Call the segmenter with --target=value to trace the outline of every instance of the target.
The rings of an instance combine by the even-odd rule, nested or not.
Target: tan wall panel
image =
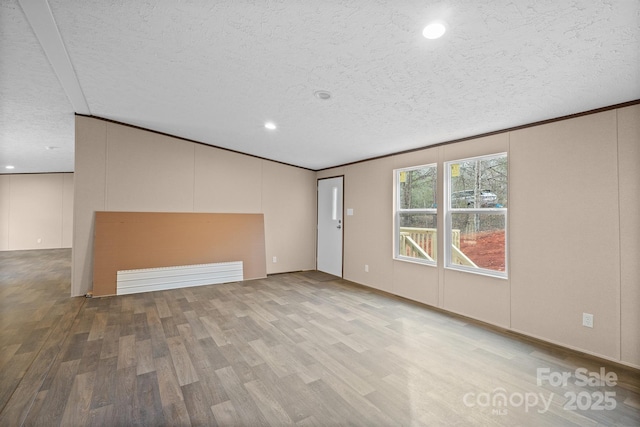
[[[74,178],[73,174],[64,174],[63,177],[62,211],[62,247],[71,249],[73,240],[73,218]]]
[[[95,296],[116,295],[116,281],[117,271],[124,270],[200,264],[222,262],[243,261],[243,273],[246,280],[266,277],[264,238],[264,223],[262,214],[165,213],[115,212],[95,212],[95,232],[93,290]]]
[[[194,144],[189,142],[117,124],[107,123],[107,130],[107,209],[111,211],[143,211],[188,212],[194,209]]]
[[[36,174],[32,175],[13,175],[11,182],[11,189],[9,243],[9,247],[13,250],[62,248],[62,229],[63,217],[62,213],[63,201],[63,184],[64,178],[62,174]]]
[[[438,296],[439,289],[438,285],[439,275],[438,268],[434,266],[420,265],[422,264],[400,261],[393,261],[393,286],[392,293],[419,302],[434,306],[438,306],[439,301]]]
[[[347,166],[344,184],[345,203],[344,230],[344,277],[349,280],[389,292],[393,292],[393,214],[392,199],[393,181],[393,158],[390,157]],[[349,207],[354,210],[354,216],[347,216],[346,211]],[[369,272],[365,272],[364,266],[369,265]]]
[[[257,213],[262,211],[262,160],[252,157],[201,145],[195,145],[195,196],[194,211],[201,212]]]
[[[439,147],[431,148],[393,156],[394,169],[404,168],[429,164],[434,164],[438,162]]]
[[[439,262],[438,269],[439,274],[438,281],[438,307],[444,307],[445,284],[444,279],[445,272],[444,265],[444,258],[440,264]],[[444,205],[444,195],[441,190],[437,196],[438,210],[439,215],[437,223],[439,230],[444,230],[445,226]],[[438,182],[444,182],[445,176],[443,164],[444,166],[445,152],[444,147],[438,147],[438,163],[439,167],[438,172]],[[438,252],[443,255],[445,251],[444,239],[438,239]]]
[[[445,161],[451,161],[459,159],[470,158],[474,157],[494,154],[508,151],[509,145],[509,133],[503,133],[495,135],[473,139],[453,144],[446,145],[442,147]]]
[[[106,206],[105,198],[106,186],[106,134],[107,122],[82,116],[76,116],[75,139],[74,207],[73,218],[73,241],[72,270],[73,268],[71,295],[76,296],[86,294],[92,287],[94,212],[104,210]]]
[[[615,359],[620,357],[620,275],[617,166],[616,111],[601,113],[512,132],[510,147],[510,228],[509,241],[511,257],[510,272],[512,287],[512,328],[531,335]],[[581,326],[583,312],[594,314],[595,327],[591,329]]]
[[[292,167],[268,161],[263,161],[262,194],[262,206],[265,217],[265,226],[267,273],[271,274],[283,272],[315,269],[316,184],[315,173],[307,170]],[[273,256],[277,257],[277,262],[273,263]]]
[[[333,168],[324,170],[317,172],[316,177],[318,179],[328,178],[338,176],[344,176],[346,172],[347,168],[348,167],[335,167],[337,168]]]
[[[508,328],[510,324],[510,293],[509,280],[476,274],[472,274],[455,270],[444,269],[444,301],[443,308],[447,310],[493,324]]]
[[[640,105],[629,107],[618,110],[618,131],[620,198],[620,227],[621,271],[621,360],[640,368],[640,214]]]
[[[65,248],[71,248],[73,196],[73,173],[52,173],[50,174],[16,174],[0,176],[0,250],[19,250]],[[39,244],[38,239],[42,240]]]
[[[0,251],[9,250],[9,220],[10,198],[11,179],[11,175],[0,175]]]

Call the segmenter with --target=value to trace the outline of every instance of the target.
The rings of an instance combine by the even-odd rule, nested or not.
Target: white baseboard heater
[[[243,261],[229,262],[165,267],[117,271],[117,295],[121,295],[153,291],[205,285],[243,281]]]

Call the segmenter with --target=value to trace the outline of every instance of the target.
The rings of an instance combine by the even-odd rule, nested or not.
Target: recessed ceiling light
[[[314,91],[314,96],[319,99],[323,100],[327,100],[331,98],[331,93],[327,91],[323,90],[319,90],[315,92]]]
[[[15,167],[11,165],[8,165],[4,167],[7,169],[14,169]]]
[[[46,146],[45,149],[48,150],[54,150],[60,147],[54,146]]]
[[[440,22],[433,22],[425,27],[423,30],[423,36],[428,39],[437,39],[441,37],[446,32],[446,28],[444,24]]]
[[[264,126],[266,129],[273,130],[274,130],[278,127],[272,122],[266,122]]]

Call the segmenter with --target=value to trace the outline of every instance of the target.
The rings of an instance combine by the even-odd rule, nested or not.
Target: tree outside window
[[[445,214],[446,233],[448,237],[446,267],[483,273],[497,276],[506,277],[507,271],[506,245],[508,194],[508,165],[506,153],[496,155],[446,162],[447,200]]]
[[[395,236],[396,240],[395,258],[431,264],[435,264],[437,259],[437,207],[436,203],[437,191],[437,165],[425,165],[415,167],[395,170],[396,198]]]

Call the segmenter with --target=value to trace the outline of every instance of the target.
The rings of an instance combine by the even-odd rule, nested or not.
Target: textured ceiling
[[[312,169],[323,168],[640,99],[640,3],[636,0],[594,0],[572,1],[544,0],[499,1],[455,0],[441,2],[405,0],[277,1],[175,1],[47,0],[89,109],[89,114]],[[15,163],[15,172],[73,171],[73,107],[47,58],[28,22],[38,31],[38,24],[26,18],[17,0],[2,1],[1,82],[0,165]],[[448,30],[442,39],[431,41],[421,37],[422,28],[433,19],[445,20]],[[328,90],[334,96],[326,102],[312,96],[315,90]],[[262,126],[269,119],[279,127],[271,132]],[[46,4],[46,0],[21,0],[22,7],[33,2]],[[47,145],[60,146],[59,150],[44,150]]]
[[[74,111],[43,51],[16,1],[8,1],[2,0],[0,4],[0,173],[74,171]],[[17,169],[10,171],[5,169],[5,165],[14,165]],[[46,151],[46,146],[59,148]]]

